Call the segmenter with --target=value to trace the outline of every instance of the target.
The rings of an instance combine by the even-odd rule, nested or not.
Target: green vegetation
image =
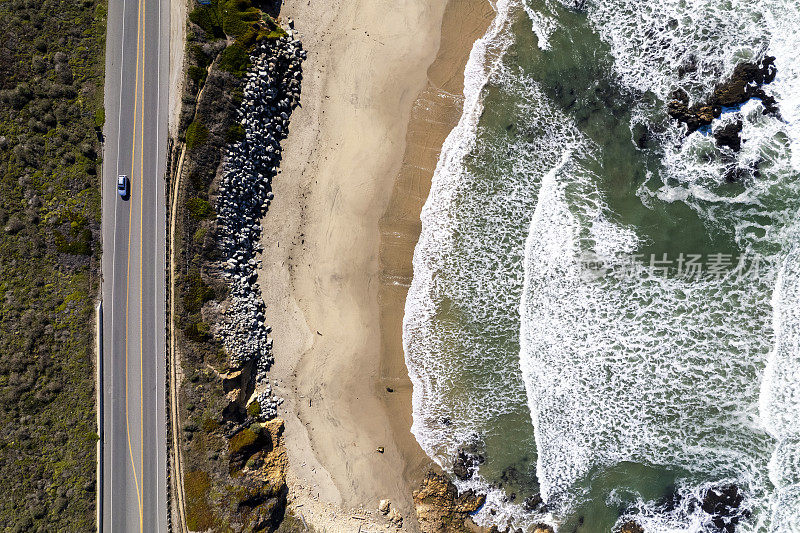
[[[214,211],[209,202],[201,198],[191,198],[186,203],[186,208],[191,216],[198,220],[214,217]]]
[[[233,125],[226,131],[225,138],[226,143],[232,144],[236,142],[241,141],[245,139],[245,130],[241,123],[237,123]]]
[[[94,406],[94,303],[99,287],[100,191],[99,187],[100,151],[97,129],[104,123],[103,95],[106,7],[104,0],[64,2],[57,0],[3,0],[0,4],[0,248],[0,428],[0,480],[5,494],[0,500],[0,522],[4,531],[89,531],[94,528],[96,488],[95,469],[96,424]]]
[[[210,4],[197,6],[189,15],[189,19],[203,32],[206,39],[211,41],[226,38],[233,41],[221,52],[219,67],[239,77],[243,76],[250,64],[248,54],[254,43],[262,39],[272,39],[285,36],[286,32],[270,17],[252,5],[251,0],[212,0]],[[208,66],[195,57],[192,65],[188,69],[190,79],[198,83],[205,82],[202,72],[198,69]]]
[[[215,294],[214,290],[203,282],[199,272],[191,272],[188,278],[187,289],[184,293],[183,303],[185,309],[192,313],[196,313],[200,311],[204,303],[214,298]]]
[[[205,82],[208,73],[207,68],[202,67],[194,65],[191,65],[188,69],[188,77],[197,84],[201,84]]]
[[[57,229],[53,231],[56,249],[61,253],[79,255],[91,255],[91,250],[92,232],[88,226],[88,219],[79,213],[68,210],[66,214],[70,224],[67,236]]]
[[[254,417],[258,416],[261,412],[260,404],[256,401],[255,401],[248,405],[247,410],[249,416]]]
[[[187,150],[191,150],[203,144],[207,141],[209,132],[208,128],[201,122],[196,120],[190,124],[186,131],[186,146]]]
[[[234,435],[229,442],[231,455],[238,452],[253,445],[258,438],[257,434],[246,427]]]
[[[235,42],[223,50],[219,63],[219,68],[227,71],[241,78],[250,66],[248,54],[244,46],[237,42]]]
[[[189,471],[184,474],[184,487],[186,498],[186,520],[188,529],[192,531],[204,531],[209,529],[214,525],[213,510],[208,501],[208,496],[210,485],[210,479],[208,473],[201,471]]]
[[[102,128],[105,123],[105,111],[103,107],[99,107],[95,112],[95,128]]]
[[[253,393],[252,369],[226,378],[219,376],[241,369],[231,369],[223,346],[212,332],[221,323],[229,288],[220,268],[221,253],[217,245],[218,240],[214,201],[222,159],[227,145],[244,139],[245,131],[238,119],[237,110],[243,99],[244,74],[250,66],[249,53],[258,40],[286,35],[273,20],[253,7],[249,0],[213,0],[210,5],[196,7],[189,16],[186,52],[186,73],[179,131],[186,148],[182,166],[175,240],[177,249],[175,319],[179,332],[177,339],[183,368],[190,369],[179,387],[182,455],[185,471],[199,477],[200,489],[188,496],[189,526],[217,531],[237,531],[274,530],[275,523],[264,529],[264,516],[280,521],[284,504],[281,487],[272,488],[241,473],[247,461],[253,469],[263,461],[259,453],[270,441],[257,424],[240,430],[229,440],[231,429],[261,409],[256,402],[247,407],[244,402]],[[176,173],[178,157],[173,157],[172,174]],[[173,155],[181,153],[179,144]],[[187,476],[186,483],[197,481]]]

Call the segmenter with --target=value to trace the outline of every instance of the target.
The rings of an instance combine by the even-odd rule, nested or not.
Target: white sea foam
[[[731,477],[750,487],[764,487],[770,440],[761,429],[752,407],[758,398],[759,367],[769,347],[770,329],[768,303],[759,300],[759,292],[751,290],[752,281],[729,278],[692,281],[651,276],[645,278],[609,275],[592,278],[583,274],[580,256],[601,246],[604,256],[624,261],[635,236],[632,229],[603,221],[600,230],[593,227],[605,208],[590,184],[594,181],[576,165],[564,164],[554,169],[543,182],[526,245],[525,280],[521,310],[521,348],[520,363],[529,396],[539,456],[538,475],[545,499],[568,507],[582,496],[573,487],[594,468],[629,461],[711,473],[720,478]],[[570,200],[566,190],[582,190]],[[648,531],[667,531],[652,524]]]
[[[486,34],[474,44],[465,70],[464,109],[459,122],[445,140],[433,179],[430,193],[421,213],[423,229],[414,253],[414,277],[406,301],[403,328],[403,340],[407,366],[412,383],[413,424],[411,430],[426,453],[440,464],[451,458],[456,446],[468,439],[473,429],[469,423],[469,412],[475,408],[467,397],[448,399],[448,391],[454,388],[453,377],[459,373],[459,369],[450,367],[447,359],[440,357],[446,341],[440,333],[431,330],[436,327],[435,319],[438,313],[437,274],[446,268],[446,263],[450,256],[445,243],[452,243],[456,229],[450,208],[462,190],[463,160],[475,146],[479,118],[483,110],[482,94],[484,87],[496,70],[499,58],[513,39],[507,28],[510,0],[501,0],[495,6],[497,14]],[[453,428],[442,423],[444,419],[456,421]],[[454,345],[465,339],[446,339]]]
[[[769,477],[776,490],[771,502],[773,531],[800,531],[800,242],[795,241],[784,260],[773,297],[775,342],[763,377],[760,400],[760,414],[768,432],[777,442],[769,464]]]
[[[521,310],[521,362],[534,423],[539,456],[538,473],[544,495],[552,501],[571,503],[582,496],[574,492],[577,482],[595,467],[629,461],[704,472],[715,479],[732,479],[751,493],[746,505],[754,510],[755,531],[770,525],[773,531],[794,531],[798,526],[798,414],[800,367],[797,333],[786,322],[800,330],[795,294],[786,293],[786,267],[775,310],[791,316],[774,320],[778,333],[763,388],[758,387],[772,336],[771,309],[765,304],[774,287],[766,279],[751,283],[731,278],[688,283],[672,279],[620,279],[613,276],[590,278],[581,275],[580,257],[599,245],[606,257],[613,254],[614,242],[630,242],[630,228],[602,226],[607,238],[597,240],[593,221],[599,218],[597,200],[570,201],[565,191],[577,182],[591,183],[576,168],[573,172],[553,171],[542,186],[526,245],[525,280]],[[652,199],[690,204],[713,228],[731,233],[743,250],[780,258],[787,243],[798,241],[787,229],[798,215],[797,112],[798,104],[798,5],[788,2],[667,1],[658,2],[622,1],[589,2],[588,12],[595,29],[610,43],[621,82],[634,89],[653,92],[663,100],[676,85],[676,71],[690,59],[699,67],[680,82],[696,99],[708,93],[717,78],[731,72],[737,60],[753,58],[766,49],[777,56],[783,76],[772,86],[787,120],[763,116],[760,102],[747,103],[737,114],[744,122],[742,153],[736,154],[736,164],[743,167],[759,164],[761,176],[731,196],[724,188],[724,163],[708,154],[717,150],[712,138],[699,132],[684,140],[679,132],[669,131],[660,137],[664,151],[662,185],[655,190],[642,186],[639,194],[648,206]],[[694,507],[659,513],[649,502],[641,502],[640,520],[648,531],[698,531],[706,517]],[[757,409],[760,392],[760,412],[775,419],[766,426],[779,445],[766,435]],[[681,487],[697,501],[701,487]],[[777,428],[792,432],[788,440],[776,437]],[[619,244],[618,255],[630,253]]]
[[[800,201],[800,63],[795,51],[800,49],[800,10],[792,0],[687,0],[587,2],[591,25],[610,44],[616,73],[624,87],[656,94],[663,102],[678,84],[689,90],[695,100],[707,94],[715,81],[731,72],[736,62],[766,52],[777,56],[778,78],[766,89],[778,97],[782,118],[763,116],[761,103],[752,101],[723,119],[744,121],[742,152],[721,156],[711,137],[698,131],[686,139],[674,127],[658,135],[664,167],[638,190],[644,205],[682,201],[697,211],[710,230],[730,233],[740,249],[772,259],[787,257],[777,291],[770,278],[681,280],[657,277],[626,278],[607,273],[586,277],[585,258],[597,256],[613,271],[641,244],[636,229],[616,223],[584,162],[596,149],[549,103],[535,81],[503,64],[502,55],[513,44],[509,26],[512,15],[524,6],[541,49],[548,50],[557,25],[553,17],[513,0],[502,0],[489,32],[474,45],[466,71],[464,114],[445,142],[422,218],[423,228],[414,256],[414,277],[405,306],[404,349],[413,387],[413,433],[426,452],[447,469],[459,443],[493,432],[491,425],[528,399],[536,440],[537,472],[543,494],[554,506],[553,523],[587,497],[579,484],[593,469],[628,461],[707,474],[708,484],[679,480],[680,505],[668,511],[641,499],[635,517],[649,531],[700,531],[709,518],[695,504],[712,483],[736,482],[749,496],[743,505],[755,514],[746,531],[793,531],[800,506],[799,366],[798,257],[786,250],[799,239],[792,229]],[[526,524],[521,506],[506,502],[502,491],[492,489],[477,521]],[[480,127],[479,119],[495,112],[484,104],[489,96],[496,105],[514,105],[497,115],[515,116],[516,137]],[[761,176],[738,188],[725,183],[724,174],[730,165],[759,168]],[[508,350],[520,342],[519,370],[508,366]],[[654,114],[642,104],[634,118],[646,124]],[[488,489],[479,476],[458,486]],[[503,169],[503,179],[484,176],[486,169]],[[695,63],[679,80],[677,72]],[[508,331],[518,324],[519,339]]]

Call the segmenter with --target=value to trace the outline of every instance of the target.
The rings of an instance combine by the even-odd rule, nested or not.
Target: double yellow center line
[[[142,234],[144,205],[142,206],[144,173],[143,169],[144,155],[144,137],[143,133],[144,111],[144,78],[146,39],[142,39],[142,35],[146,33],[146,0],[138,0],[137,17],[137,48],[134,96],[133,131],[131,153],[131,169],[136,161],[137,129],[139,133],[139,165],[140,169],[139,180],[139,264],[139,353],[140,435],[139,473],[143,476],[143,429],[144,425],[143,408],[143,342],[144,338],[142,324],[143,311],[142,304],[143,279],[142,272],[143,255],[142,250],[143,243]],[[143,479],[141,485],[137,471],[137,467],[132,448],[128,412],[128,326],[130,286],[130,259],[133,204],[129,203],[126,287],[125,337],[125,410],[127,439],[130,458],[137,493],[139,512],[139,531],[143,532]],[[131,190],[129,201],[133,201]]]

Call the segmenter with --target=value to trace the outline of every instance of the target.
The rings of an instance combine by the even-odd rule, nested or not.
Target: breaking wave
[[[741,531],[800,531],[800,237],[800,67],[800,7],[792,0],[739,1],[733,0],[587,1],[577,13],[573,2],[503,0],[488,33],[475,44],[466,69],[464,115],[445,142],[422,217],[422,232],[414,254],[414,277],[405,306],[404,347],[413,388],[413,433],[427,454],[448,470],[461,445],[479,438],[488,458],[475,477],[457,485],[488,490],[487,503],[475,518],[482,523],[520,526],[546,520],[557,527],[597,496],[598,474],[628,462],[675,473],[670,504],[627,485],[601,491],[604,506],[623,509],[611,522],[634,519],[649,531],[703,531],[714,518],[702,509],[703,495],[712,487],[733,483],[743,492]],[[632,196],[639,219],[621,216],[610,176],[604,175],[607,148],[584,132],[577,113],[554,104],[554,93],[526,67],[520,42],[533,43],[541,54],[558,52],[560,31],[575,23],[585,23],[607,47],[612,77],[622,92],[633,94],[628,127],[648,126],[656,160]],[[766,89],[778,99],[781,117],[765,116],[759,100],[727,111],[713,129],[685,135],[664,118],[663,107],[676,86],[686,89],[696,102],[741,61],[774,54],[779,75]],[[731,270],[689,279],[630,267],[631,258],[660,244],[652,228],[676,206],[686,206],[697,216],[697,232],[732,256],[754,258],[763,270]],[[501,489],[510,468],[528,462],[535,473],[527,487],[541,495],[546,505],[531,512]],[[742,149],[737,153],[716,148],[712,132],[730,120],[742,120]],[[748,179],[732,185],[724,176],[732,168],[749,169]]]

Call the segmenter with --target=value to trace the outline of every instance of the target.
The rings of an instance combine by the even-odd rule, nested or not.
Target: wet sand
[[[380,525],[384,519],[375,511],[380,499],[388,498],[404,517],[404,529],[416,530],[411,494],[431,464],[411,434],[411,386],[405,366],[401,340],[403,309],[412,274],[411,259],[420,229],[419,215],[427,194],[442,142],[460,117],[464,66],[473,42],[483,34],[495,13],[485,0],[417,0],[396,5],[356,0],[286,0],[281,18],[291,17],[309,55],[304,65],[302,104],[293,114],[280,173],[273,182],[275,199],[264,220],[263,265],[259,275],[267,310],[267,323],[273,327],[275,364],[271,372],[277,394],[286,400],[278,412],[286,421],[286,441],[290,459],[290,509],[319,529],[350,532],[366,522],[351,517],[355,511]]]

